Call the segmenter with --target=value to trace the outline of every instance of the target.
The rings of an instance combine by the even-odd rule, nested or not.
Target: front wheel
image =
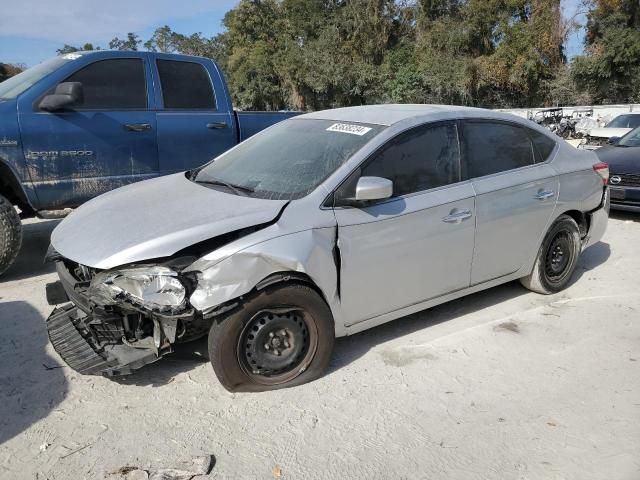
[[[525,287],[535,292],[543,294],[550,294],[558,292],[567,287],[575,270],[581,248],[580,234],[578,226],[574,219],[567,215],[561,215],[551,226],[542,243],[531,274],[519,280]]]
[[[22,240],[22,230],[20,217],[11,203],[4,197],[0,195],[0,274],[4,273],[14,262],[20,249]]]
[[[234,311],[214,322],[209,333],[208,344],[210,358],[214,371],[222,384],[228,391],[263,391],[284,388],[309,382],[321,376],[329,364],[334,342],[334,325],[331,311],[320,295],[311,287],[301,284],[282,284],[269,287],[255,294]]]

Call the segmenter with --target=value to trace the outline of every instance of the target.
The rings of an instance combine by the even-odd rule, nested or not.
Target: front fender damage
[[[296,272],[308,276],[319,289],[335,316],[335,308],[338,297],[338,277],[336,273],[335,250],[335,226],[326,228],[312,229],[285,235],[250,246],[224,259],[201,259],[184,271],[196,271],[198,278],[197,286],[190,298],[190,304],[206,316],[214,312],[222,305],[238,299],[255,289],[260,282],[271,275],[283,272]]]
[[[206,335],[216,316],[238,304],[245,295],[274,281],[301,280],[311,282],[320,291],[334,314],[338,301],[338,286],[335,226],[280,235],[257,243],[246,243],[238,250],[218,248],[193,263],[194,256],[170,262],[187,288],[188,302],[184,311],[170,313],[150,310],[125,297],[109,302],[91,293],[90,282],[98,274],[94,270],[62,258],[58,259],[57,266],[64,298],[73,302],[53,311],[47,323],[51,342],[68,365],[83,374],[120,375],[127,374],[173,351],[174,344],[187,342]]]

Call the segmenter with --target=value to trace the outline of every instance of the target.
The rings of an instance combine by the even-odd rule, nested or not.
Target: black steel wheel
[[[267,385],[275,385],[286,382],[296,377],[301,369],[311,361],[317,349],[318,339],[316,324],[304,310],[290,310],[284,307],[259,312],[246,324],[240,337],[237,350],[239,362],[245,372],[249,376],[257,383]]]
[[[545,237],[538,254],[532,273],[528,276],[521,279],[523,285],[533,291],[545,294],[555,293],[562,290],[568,285],[575,270],[581,248],[580,234],[578,226],[574,219],[567,215],[561,215],[551,226]]]
[[[209,350],[210,360],[218,379],[228,391],[261,391],[288,387],[308,382],[322,376],[330,360],[334,339],[334,324],[330,309],[320,295],[307,284],[283,284],[274,285],[252,295],[237,309],[214,322],[209,333]]]

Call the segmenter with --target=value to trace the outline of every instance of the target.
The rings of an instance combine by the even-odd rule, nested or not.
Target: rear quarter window
[[[556,144],[554,140],[543,134],[534,130],[529,129],[529,134],[532,140],[537,154],[536,163],[541,163],[547,161],[550,157],[555,148]]]
[[[535,163],[533,143],[525,128],[508,123],[488,121],[465,121],[464,126],[464,140],[466,156],[466,170],[468,178],[476,178],[532,165]]]

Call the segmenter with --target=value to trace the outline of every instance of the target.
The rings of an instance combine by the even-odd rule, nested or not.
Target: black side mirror
[[[53,94],[47,95],[40,101],[39,108],[42,110],[52,112],[59,111],[73,106],[82,104],[84,99],[82,83],[80,82],[64,82],[57,85]]]
[[[607,144],[614,145],[618,143],[621,138],[622,137],[613,136],[615,137],[611,137],[607,140]]]

